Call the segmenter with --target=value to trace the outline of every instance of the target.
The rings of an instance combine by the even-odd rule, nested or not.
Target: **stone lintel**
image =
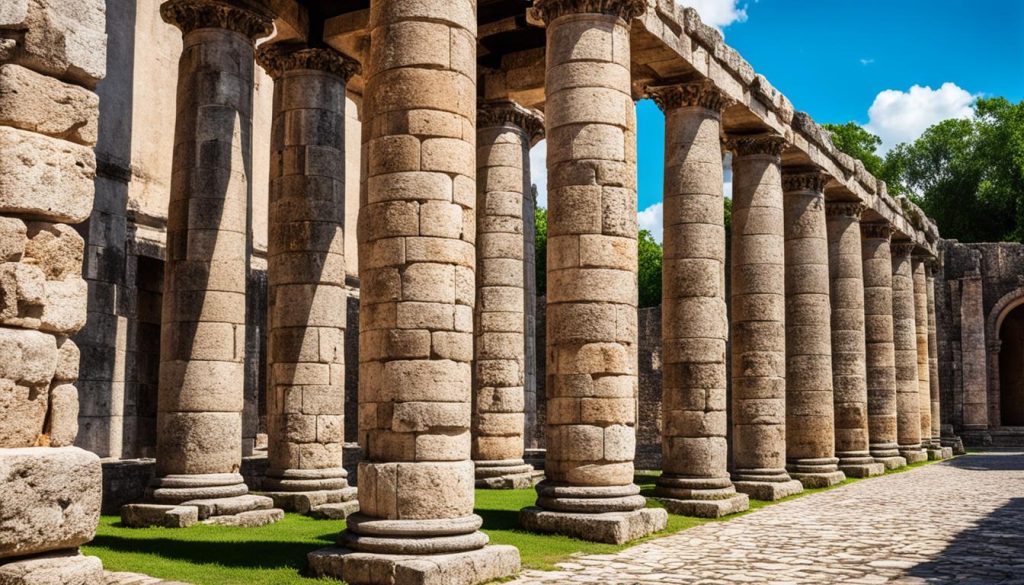
[[[512,576],[520,571],[520,556],[517,548],[505,545],[492,545],[476,550],[453,554],[411,556],[364,553],[336,547],[320,549],[309,553],[307,557],[310,572],[316,577],[342,579],[351,585],[476,585]]]
[[[766,501],[774,501],[803,492],[804,486],[799,480],[794,479],[789,481],[781,482],[749,481],[734,481],[734,486],[737,491],[746,494],[751,498]]]
[[[848,477],[861,478],[871,477],[881,475],[885,473],[886,467],[882,462],[875,462],[873,463],[853,464],[845,465],[840,463],[839,469]]]
[[[680,515],[707,518],[717,518],[749,510],[749,495],[741,493],[737,493],[725,499],[701,500],[683,500],[671,498],[656,498],[670,513]]]
[[[658,508],[644,508],[629,512],[585,513],[555,512],[545,510],[539,507],[528,507],[520,510],[520,525],[529,531],[560,534],[589,541],[613,544],[623,544],[665,529],[668,517],[666,510]]]
[[[801,483],[805,489],[829,487],[840,483],[846,479],[845,475],[843,471],[833,471],[831,472],[799,473],[790,472],[790,476]]]

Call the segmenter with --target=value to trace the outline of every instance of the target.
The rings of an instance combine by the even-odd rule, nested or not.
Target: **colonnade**
[[[381,583],[394,574],[459,583],[481,582],[515,573],[520,563],[514,547],[489,546],[474,507],[474,488],[531,486],[533,470],[523,463],[524,374],[523,202],[530,184],[528,149],[543,131],[548,141],[547,458],[535,504],[519,516],[525,528],[621,543],[665,528],[666,510],[649,508],[633,478],[637,405],[637,155],[629,24],[647,8],[645,0],[538,0],[534,5],[548,28],[545,114],[506,101],[478,103],[475,0],[433,2],[373,1],[369,10],[369,49],[363,60],[362,163],[358,243],[360,273],[358,438],[365,454],[359,468],[358,505],[336,547],[310,554],[312,571],[358,583]],[[714,517],[747,509],[749,497],[770,500],[926,458],[938,445],[938,391],[934,380],[934,297],[927,263],[910,242],[890,242],[890,225],[860,222],[865,207],[829,191],[831,178],[818,168],[783,166],[786,139],[772,134],[727,134],[721,119],[731,101],[709,81],[686,80],[647,88],[666,115],[663,311],[663,471],[655,492],[673,512]],[[220,0],[169,0],[163,18],[182,29],[185,47],[180,64],[162,349],[157,469],[152,495],[162,514],[195,505],[201,517],[251,515],[252,522],[273,521],[268,497],[249,495],[240,475],[241,393],[254,41],[270,32],[273,15],[255,3]],[[275,80],[270,193],[269,483],[275,505],[296,508],[354,500],[341,463],[344,314],[343,192],[345,85],[359,65],[325,45],[271,42],[260,48],[259,61]],[[722,161],[725,150],[733,153],[733,208],[729,299],[727,295]]]

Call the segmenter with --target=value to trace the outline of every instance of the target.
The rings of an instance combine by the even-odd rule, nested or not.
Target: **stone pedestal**
[[[547,53],[545,117],[549,190],[546,339],[547,347],[546,480],[537,486],[537,507],[524,509],[519,518],[530,529],[596,539],[609,532],[631,539],[665,527],[666,513],[648,523],[634,521],[647,503],[633,483],[637,386],[637,306],[636,116],[630,88],[630,21],[643,12],[647,4],[639,0],[616,0],[598,3],[542,0],[534,4],[547,25]],[[616,526],[593,531],[581,529],[581,517]]]
[[[729,143],[734,155],[733,163],[732,272],[732,337],[733,481],[736,489],[756,499],[775,500],[802,491],[802,484],[790,477],[786,469],[786,374],[785,229],[780,154],[787,144],[783,138],[769,135],[734,137]]]
[[[858,202],[839,202],[827,201],[826,208],[828,243],[831,317],[832,371],[835,425],[835,449],[839,462],[839,470],[849,477],[867,477],[884,473],[884,465],[875,461],[870,453],[866,360],[864,282],[860,220],[865,206]]]
[[[843,481],[845,476],[838,468],[839,459],[835,455],[835,434],[832,377],[833,373],[831,340],[829,259],[824,196],[824,188],[829,176],[818,170],[803,171],[787,169],[783,175],[785,236],[786,342],[786,438],[787,470],[806,487],[826,487]]]
[[[900,453],[910,464],[927,459],[927,454],[922,448],[921,439],[920,387],[919,382],[916,321],[913,270],[911,256],[915,246],[912,242],[901,242],[892,244],[893,327],[897,412],[897,439]]]
[[[523,461],[525,420],[524,270],[522,236],[524,223],[523,210],[523,196],[529,193],[529,147],[543,134],[543,120],[540,114],[511,102],[482,104],[477,116],[477,281],[474,337],[475,370],[473,396],[472,450],[477,488],[516,489],[534,486],[534,469]]]
[[[357,509],[355,488],[350,487],[342,463],[344,440],[344,342],[346,322],[345,260],[344,255],[345,84],[358,68],[358,64],[333,50],[286,42],[261,46],[257,59],[274,80],[274,104],[271,143],[268,261],[269,323],[268,356],[269,367],[267,424],[269,468],[262,487],[281,508],[306,514],[327,503],[349,514]]]
[[[888,223],[861,223],[865,319],[865,348],[868,398],[869,446],[871,457],[889,469],[895,469],[906,465],[906,461],[900,454],[897,441],[897,413],[894,342],[893,337],[893,302],[891,240],[893,229]]]
[[[662,414],[662,471],[655,494],[673,512],[714,518],[748,509],[748,496],[736,493],[727,471],[726,370],[725,351],[728,335],[724,281],[725,243],[722,184],[721,111],[729,102],[709,81],[647,88],[666,115],[665,197],[662,326],[663,367]]]

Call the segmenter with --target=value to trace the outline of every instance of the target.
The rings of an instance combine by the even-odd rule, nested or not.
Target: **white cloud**
[[[547,172],[546,159],[547,147],[546,140],[540,140],[530,151],[530,169],[531,181],[537,188],[537,208],[547,208]]]
[[[655,241],[662,244],[663,232],[663,202],[658,202],[638,212],[638,226],[641,230],[645,229],[650,231]]]
[[[859,59],[859,61],[863,66],[867,66],[875,63],[875,59],[871,58],[863,58]]]
[[[705,24],[721,29],[735,22],[743,22],[747,20],[746,4],[739,6],[739,0],[681,0],[680,5],[695,8]]]
[[[971,105],[978,96],[972,94],[950,82],[945,82],[937,91],[927,86],[914,85],[906,92],[898,90],[885,90],[878,94],[869,110],[869,121],[865,128],[869,131],[881,137],[883,142],[881,149],[884,153],[899,143],[915,140],[929,127],[945,119],[958,118],[970,118],[974,114]]]

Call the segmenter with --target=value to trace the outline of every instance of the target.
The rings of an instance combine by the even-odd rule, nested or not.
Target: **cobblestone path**
[[[867,585],[886,583],[896,584],[949,583],[980,585],[1024,585],[1024,453],[985,453],[965,456],[912,471],[864,481],[775,505],[728,522],[707,524],[610,555],[581,556],[561,565],[561,570],[551,572],[527,571],[514,584],[718,584],[751,583],[776,585],[838,583]]]

